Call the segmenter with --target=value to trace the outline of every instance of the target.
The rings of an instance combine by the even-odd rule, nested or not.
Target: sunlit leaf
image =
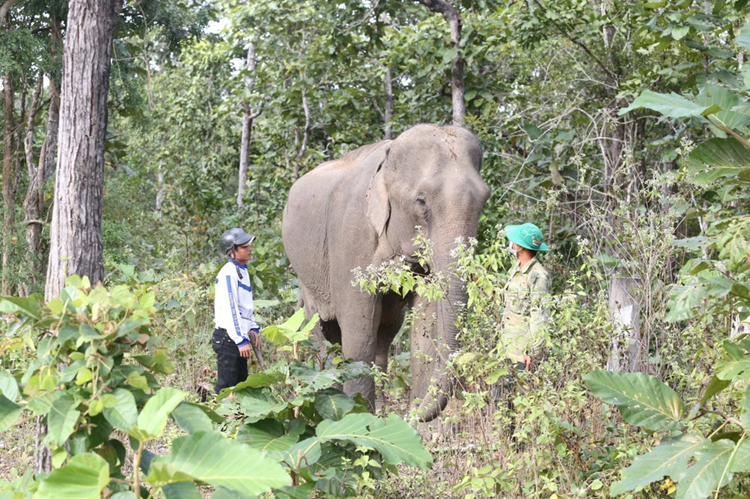
[[[63,445],[73,432],[77,421],[80,414],[76,407],[78,405],[75,401],[72,396],[64,392],[58,396],[52,406],[48,416],[48,437],[58,445]]]
[[[99,499],[102,492],[109,482],[109,465],[101,456],[91,453],[87,453],[72,457],[66,466],[53,471],[41,483],[34,497],[38,499]]]
[[[222,487],[248,495],[258,495],[271,489],[291,485],[291,479],[279,463],[264,456],[260,451],[215,433],[198,432],[186,437],[176,439],[169,454],[156,458],[152,461],[147,481],[156,486],[192,480],[198,480],[217,487]]]
[[[114,428],[128,432],[136,425],[138,414],[134,396],[129,390],[118,388],[112,394],[117,400],[117,404],[112,407],[105,407],[103,411],[104,416]]]
[[[137,420],[137,428],[140,434],[138,438],[142,440],[156,438],[161,435],[166,425],[169,416],[185,397],[186,393],[173,388],[164,387],[159,389],[156,394],[147,401]]]
[[[644,90],[628,107],[620,110],[619,115],[621,116],[635,109],[647,108],[660,113],[668,117],[674,118],[699,117],[718,110],[718,106],[703,106],[689,100],[675,93],[665,94],[661,94],[648,90]]]

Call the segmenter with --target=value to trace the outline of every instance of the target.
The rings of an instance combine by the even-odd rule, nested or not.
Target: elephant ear
[[[390,144],[379,148],[368,156],[364,161],[368,163],[372,162],[377,165],[375,172],[369,186],[367,194],[367,216],[379,237],[383,235],[390,215],[390,207],[383,165],[388,156],[390,149]]]

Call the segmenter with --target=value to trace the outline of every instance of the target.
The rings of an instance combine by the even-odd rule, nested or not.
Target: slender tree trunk
[[[70,274],[87,275],[93,284],[103,279],[103,249],[101,229],[105,138],[107,123],[107,99],[111,61],[112,38],[122,4],[122,0],[70,0],[64,51],[61,99],[59,149],[55,186],[55,195],[51,231],[50,251],[45,294],[47,300],[58,296],[66,278]]]
[[[385,76],[385,90],[386,98],[384,118],[385,124],[384,140],[392,140],[392,113],[393,99],[392,80],[392,76],[390,67],[386,67]]]
[[[307,89],[305,81],[306,79],[306,73],[304,69],[302,75],[303,80],[302,89],[302,101],[305,118],[305,123],[302,138],[302,142],[299,148],[295,159],[293,176],[294,180],[299,179],[299,171],[300,163],[306,151],[308,141],[310,126],[310,111],[307,96]],[[297,133],[297,141],[299,141],[299,136]]]
[[[0,280],[0,291],[4,295],[12,295],[13,289],[10,270],[12,238],[15,222],[15,190],[14,186],[15,176],[13,157],[13,137],[14,127],[13,118],[14,98],[11,71],[3,75],[4,128],[3,186],[2,184],[4,207],[2,246],[2,268]],[[19,0],[5,0],[0,6],[0,20],[8,31],[12,30],[10,15],[10,10]]]
[[[466,112],[464,94],[465,94],[464,83],[464,60],[461,54],[460,44],[461,42],[462,20],[459,12],[450,2],[443,0],[419,0],[420,3],[427,7],[430,11],[441,14],[449,25],[450,29],[452,46],[456,51],[456,55],[453,60],[452,65],[452,77],[451,81],[452,95],[453,124],[457,126],[462,126]]]
[[[11,73],[4,74],[3,90],[4,104],[4,123],[5,127],[4,134],[3,181],[3,198],[4,202],[2,268],[2,295],[9,295],[13,293],[13,288],[10,273],[11,248],[12,242],[11,240],[15,223],[15,209],[14,186],[15,174],[13,165],[13,148],[14,144],[13,137],[14,130],[13,115],[14,98]]]
[[[40,214],[36,209],[36,187],[40,182],[38,169],[34,161],[33,139],[34,133],[34,119],[41,107],[44,74],[40,73],[36,83],[32,98],[31,108],[27,119],[24,142],[24,149],[28,175],[28,186],[24,202],[24,217],[26,224],[26,239],[29,246],[26,255],[28,275],[19,286],[19,295],[28,296],[31,292],[31,285],[38,282],[35,266],[39,255],[33,248],[35,243],[38,251],[38,230],[35,234],[32,229],[41,225]]]
[[[156,214],[160,217],[162,212],[162,208],[163,200],[165,194],[164,185],[164,181],[163,166],[161,161],[158,166],[157,175],[157,184],[158,188],[155,201],[155,210]]]
[[[237,202],[238,209],[242,208],[244,195],[247,179],[247,175],[253,120],[261,114],[262,110],[262,105],[254,112],[249,99],[244,99],[243,104],[244,115],[243,113],[239,172]],[[246,93],[251,94],[254,88],[256,65],[255,46],[254,41],[251,40],[248,47],[246,66],[248,74],[245,78]]]
[[[41,237],[44,215],[44,185],[54,167],[56,155],[59,115],[60,96],[53,76],[49,76],[49,91],[50,99],[45,136],[41,149],[37,167],[34,169],[33,160],[30,156],[31,150],[31,139],[33,135],[32,120],[27,128],[27,138],[26,152],[29,175],[29,183],[24,200],[24,215],[26,239],[28,247],[27,257],[32,276],[32,282],[37,283],[37,276],[44,273],[44,259],[41,253]]]

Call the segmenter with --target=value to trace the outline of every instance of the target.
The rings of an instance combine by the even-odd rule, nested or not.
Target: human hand
[[[239,351],[241,357],[246,359],[250,357],[251,353],[251,349],[250,344],[246,344],[238,347]]]
[[[532,364],[532,360],[530,356],[529,355],[525,355],[523,359],[523,362],[525,366],[525,370],[529,370],[530,369]]]

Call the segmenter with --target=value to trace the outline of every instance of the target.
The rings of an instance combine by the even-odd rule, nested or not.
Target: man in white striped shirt
[[[234,228],[225,232],[220,239],[220,247],[228,258],[228,262],[222,267],[215,280],[215,329],[212,339],[212,346],[217,356],[218,379],[214,390],[218,393],[224,388],[232,387],[248,378],[247,359],[252,355],[251,340],[256,348],[260,347],[259,327],[254,319],[253,293],[246,264],[251,259],[251,244],[255,237],[239,228]]]

